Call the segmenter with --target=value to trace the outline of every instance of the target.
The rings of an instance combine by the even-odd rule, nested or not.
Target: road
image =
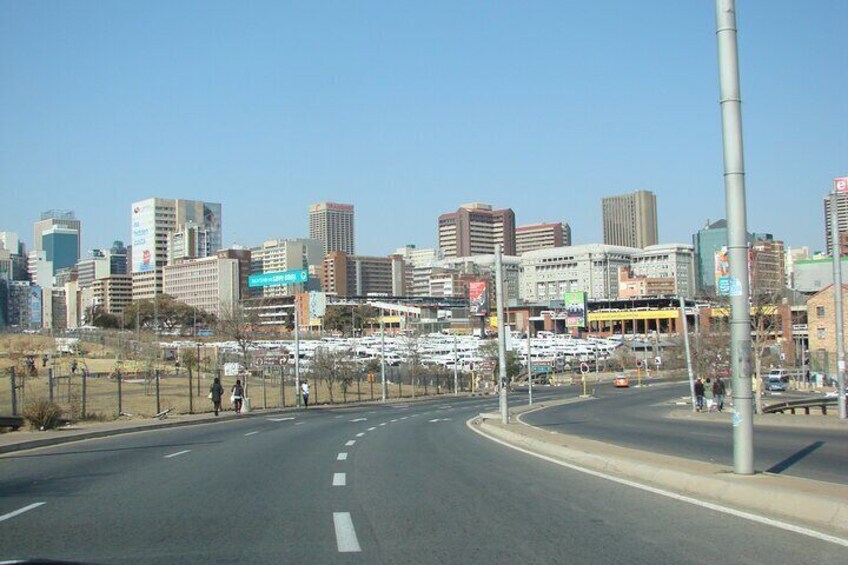
[[[733,466],[732,427],[729,420],[716,423],[720,414],[703,414],[697,419],[667,419],[667,413],[682,408],[668,401],[689,395],[688,383],[616,390],[610,385],[599,387],[597,400],[555,407],[525,415],[522,421],[535,426],[634,448]],[[755,469],[848,485],[848,426],[843,430],[766,426],[755,426]],[[790,415],[772,417],[790,419]]]
[[[843,563],[844,547],[659,496],[563,468],[500,446],[468,430],[466,420],[479,412],[495,410],[495,398],[444,398],[407,404],[304,411],[93,440],[0,457],[0,558],[59,558],[91,563],[416,563],[717,563]],[[561,391],[546,391],[538,397],[561,395]]]

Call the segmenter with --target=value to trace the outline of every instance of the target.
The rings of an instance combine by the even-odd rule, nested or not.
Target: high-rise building
[[[836,192],[836,204],[837,228],[840,235],[840,242],[848,231],[848,192]],[[832,236],[832,223],[830,202],[831,198],[829,193],[824,199],[824,223],[826,247],[826,251],[828,255],[832,254],[832,247],[833,243]],[[845,255],[845,250],[842,250],[842,254]]]
[[[771,234],[754,234],[753,240],[750,245],[750,268],[751,292],[778,293],[785,289],[785,266],[784,243],[774,239]]]
[[[192,307],[201,309],[216,316],[221,316],[238,300],[239,286],[238,260],[213,256],[199,259],[181,261],[176,264],[163,267],[163,285],[165,293]]]
[[[79,250],[79,231],[75,229],[58,226],[53,226],[44,230],[41,235],[41,244],[47,261],[51,261],[53,266],[53,275],[59,270],[71,267],[77,263],[80,259]]]
[[[189,222],[168,234],[168,264],[173,264],[182,259],[193,259],[207,257],[214,254],[213,248],[213,234],[211,230],[205,226],[195,224],[194,222]]]
[[[321,242],[324,255],[333,251],[340,251],[348,255],[354,255],[355,251],[354,222],[354,205],[329,202],[324,202],[309,206],[309,238],[317,240]]]
[[[323,291],[340,296],[365,296],[370,295],[403,296],[405,289],[404,262],[401,256],[381,257],[357,256],[348,256],[340,252],[329,252],[324,259],[324,280]]]
[[[622,246],[643,248],[658,243],[657,207],[655,195],[649,191],[640,190],[629,194],[602,198],[602,205],[604,240],[604,244]]]
[[[307,269],[312,265],[320,264],[323,256],[321,242],[315,239],[274,239],[265,241],[262,245],[252,248],[250,257],[251,265],[250,273],[255,274]],[[264,297],[289,296],[305,290],[310,290],[310,283],[305,284],[297,284],[265,287],[255,293]]]
[[[213,253],[221,248],[222,236],[222,206],[218,203],[178,199],[150,198],[131,205],[133,300],[150,299],[163,292],[162,270],[168,261],[168,234],[190,224],[201,226],[208,231],[209,247]]]
[[[663,280],[670,281],[671,290],[665,295],[690,299],[695,297],[696,287],[694,246],[678,243],[670,244],[660,244],[644,248],[641,253],[635,254],[631,261],[631,279],[640,277],[653,282],[654,286],[653,295],[659,295],[659,288],[666,288],[656,281]],[[620,298],[631,297],[624,294],[620,292]]]
[[[541,223],[539,224],[533,224],[517,227],[515,231],[516,239],[516,255],[521,255],[526,252],[541,249],[560,247],[571,245],[571,229],[568,223]]]
[[[251,273],[252,263],[252,253],[250,249],[237,247],[221,250],[215,254],[219,257],[229,259],[234,259],[238,261],[239,273],[239,292],[238,299],[242,300],[250,297],[250,292],[248,286],[248,279]]]
[[[696,257],[697,294],[703,296],[710,296],[715,294],[715,254],[728,244],[727,221],[723,219],[712,222],[707,221],[705,226],[692,236]]]
[[[0,279],[11,280],[28,280],[29,277],[27,267],[27,252],[25,244],[19,239],[17,234],[13,232],[0,232]]]
[[[500,244],[504,255],[514,256],[516,252],[515,214],[511,209],[493,210],[491,205],[477,202],[462,205],[456,212],[438,216],[438,233],[439,249],[444,258],[493,254],[495,245]]]
[[[45,231],[53,227],[61,227],[77,231],[77,242],[76,255],[77,261],[81,256],[81,243],[82,236],[81,227],[81,223],[76,217],[73,211],[55,210],[50,210],[42,213],[39,220],[34,222],[33,233],[33,250],[37,252],[44,249],[42,237]]]

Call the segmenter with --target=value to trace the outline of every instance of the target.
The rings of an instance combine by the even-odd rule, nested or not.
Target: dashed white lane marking
[[[347,452],[340,452],[337,457],[338,462],[339,461],[343,461],[347,460],[348,454]]]
[[[268,421],[276,422],[280,422],[293,420],[296,418],[294,417],[286,417],[282,418],[267,418]]]
[[[346,473],[334,473],[333,478],[332,486],[346,486]]]
[[[345,446],[353,446],[356,442],[356,440],[350,440],[345,443]]]
[[[399,420],[395,419],[393,419],[389,422],[394,423],[398,421]]]
[[[334,417],[336,418],[334,419],[339,419],[343,417],[343,415],[339,415]]]
[[[0,516],[0,522],[7,520],[31,510],[32,510],[46,504],[45,502],[37,502],[21,508],[12,512]]]
[[[164,456],[164,458],[171,458],[179,456],[190,452],[192,450],[184,450],[177,452]]]
[[[374,431],[376,428],[376,426],[369,427],[367,431]]]
[[[509,443],[500,439],[489,435],[472,424],[473,418],[466,422],[467,427],[476,433],[490,440],[509,448],[569,469],[589,475],[679,501],[691,504],[758,523],[797,533],[846,547],[848,547],[848,539],[838,537],[818,531],[743,511],[700,500],[692,497],[665,490],[607,474],[553,458]]]
[[[385,422],[381,423],[380,422],[379,426],[385,426],[388,424]]]
[[[452,419],[448,418],[437,418],[433,419],[430,419],[429,422],[432,423],[443,421],[449,421]]]
[[[252,431],[244,434],[245,436],[249,436],[254,435],[260,433],[257,431]]]
[[[349,512],[334,512],[333,517],[337,543],[338,552],[361,552],[361,548],[359,544],[351,517]]]
[[[405,416],[401,418],[401,420],[405,420],[408,419],[408,416]]]
[[[296,426],[305,424],[305,422],[298,422],[294,424],[296,425]]]
[[[357,422],[367,421],[367,418],[362,417],[364,418],[358,418],[350,420],[350,422],[354,423]]]
[[[365,434],[365,432],[359,432],[361,433],[357,433],[355,437],[359,438],[364,436]]]

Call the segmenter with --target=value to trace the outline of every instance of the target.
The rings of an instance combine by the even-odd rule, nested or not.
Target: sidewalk
[[[499,414],[481,414],[468,425],[491,439],[573,468],[622,482],[633,481],[641,485],[674,493],[680,497],[700,502],[709,502],[741,512],[776,518],[832,536],[848,537],[848,486],[759,472],[752,476],[735,475],[729,467],[616,446],[596,441],[536,428],[520,422],[520,414],[533,410],[579,401],[573,398],[563,401],[547,402],[511,410],[511,423],[504,425]],[[848,540],[842,538],[838,543],[848,546]]]

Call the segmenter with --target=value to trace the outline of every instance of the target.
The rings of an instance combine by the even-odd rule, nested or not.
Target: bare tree
[[[752,335],[751,343],[754,366],[755,392],[755,407],[758,414],[762,413],[763,406],[762,393],[762,380],[760,376],[764,360],[768,357],[769,346],[774,343],[774,339],[781,326],[781,319],[779,314],[778,305],[782,303],[783,296],[781,292],[769,291],[752,291],[751,317]]]
[[[257,339],[257,330],[259,323],[259,318],[255,311],[245,309],[242,304],[235,302],[222,308],[217,320],[217,330],[219,335],[225,339],[236,342],[241,354],[241,372],[248,372],[251,365],[250,352]],[[245,382],[245,392],[247,392],[247,382]]]
[[[319,347],[315,351],[310,367],[310,374],[316,382],[320,377],[326,384],[329,402],[334,403],[334,387],[337,382],[344,391],[352,382],[355,366],[350,349],[340,350],[331,350],[325,347]]]

